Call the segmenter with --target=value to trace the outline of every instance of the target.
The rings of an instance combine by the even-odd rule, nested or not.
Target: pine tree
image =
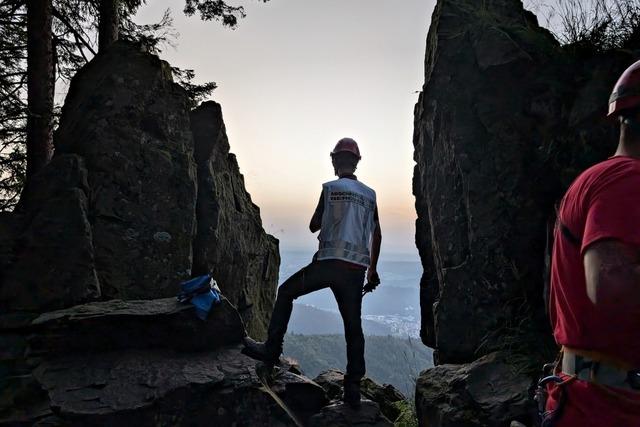
[[[29,0],[27,4],[27,129],[26,140],[27,162],[26,176],[27,180],[47,164],[53,154],[53,114],[55,79],[54,70],[54,56],[52,26],[52,5],[51,0]]]
[[[175,36],[171,29],[171,17],[167,11],[159,23],[148,25],[139,25],[133,21],[134,14],[146,0],[0,0],[0,211],[11,210],[16,204],[25,180],[46,165],[53,152],[52,137],[58,110],[54,103],[56,82],[67,85],[75,73],[95,55],[118,39],[140,42],[152,51],[159,53],[164,43]],[[189,16],[199,13],[201,19],[219,21],[225,26],[234,27],[245,14],[242,6],[231,6],[220,0],[185,0],[184,13]],[[195,85],[193,70],[173,68],[175,78],[188,92],[194,104],[208,96],[217,87],[213,81]]]
[[[25,133],[27,113],[26,98],[26,10],[22,0],[0,0],[0,177],[0,210],[10,209],[17,201],[17,197],[22,187],[25,175],[26,157]]]
[[[99,5],[99,51],[102,51],[117,40],[118,40],[119,36],[120,19],[119,14],[119,5],[117,0],[100,0]]]

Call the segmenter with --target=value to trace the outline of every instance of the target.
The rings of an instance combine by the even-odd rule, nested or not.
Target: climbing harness
[[[575,380],[587,381],[620,399],[620,395],[616,393],[614,389],[623,389],[636,392],[640,391],[640,370],[625,370],[611,363],[594,359],[564,347],[555,362],[544,365],[542,377],[539,381],[535,394],[535,398],[542,427],[553,427],[561,416],[567,399],[567,392],[566,385]],[[559,389],[559,397],[555,408],[547,410],[548,393],[547,388],[550,383],[556,384]],[[566,377],[560,376],[561,371]]]
[[[636,369],[628,369],[624,368],[612,361],[609,361],[597,355],[587,354],[564,347],[563,349],[562,368],[562,372],[574,376],[578,379],[600,385],[614,388],[625,389],[629,391],[640,391],[640,370]]]
[[[537,385],[534,398],[537,403],[538,414],[540,419],[540,427],[554,427],[556,422],[561,418],[566,401],[566,390],[565,386],[576,378],[573,376],[566,379],[559,376],[558,367],[562,357],[562,351],[559,355],[554,363],[545,364],[542,370],[542,376]],[[556,385],[560,391],[559,398],[555,408],[547,410],[548,391],[547,386],[552,383]]]
[[[538,384],[535,395],[535,399],[538,407],[538,412],[541,422],[541,427],[553,427],[562,414],[566,401],[566,391],[565,387],[569,382],[573,381],[575,377],[564,379],[556,375],[551,375],[543,378],[538,382]],[[549,410],[546,409],[546,405],[548,397],[547,385],[550,383],[556,383],[560,390],[560,396],[556,408]]]

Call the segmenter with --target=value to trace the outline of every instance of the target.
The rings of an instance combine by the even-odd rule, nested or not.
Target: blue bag
[[[219,304],[221,301],[220,291],[215,280],[208,274],[206,275],[197,277],[184,282],[180,284],[181,290],[177,297],[178,301],[182,303],[189,302],[195,307],[196,315],[202,320],[206,320],[211,309],[215,305]]]

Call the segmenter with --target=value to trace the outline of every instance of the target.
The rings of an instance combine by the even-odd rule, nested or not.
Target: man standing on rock
[[[616,84],[610,99],[609,116],[620,122],[620,139],[615,155],[583,172],[570,187],[561,203],[555,235],[551,279],[550,312],[556,341],[563,349],[560,378],[563,382],[551,384],[546,410],[551,425],[562,427],[640,426],[640,252],[640,60],[625,71]]]
[[[284,337],[296,298],[321,289],[329,287],[335,296],[344,325],[347,353],[347,364],[343,400],[352,407],[360,406],[360,380],[365,375],[364,339],[361,323],[361,308],[365,271],[369,283],[364,289],[380,282],[376,270],[382,237],[378,217],[375,192],[357,179],[354,173],[361,158],[357,143],[352,138],[342,138],[331,153],[332,162],[337,180],[324,183],[322,193],[309,227],[312,233],[319,230],[319,249],[311,263],[287,279],[279,288],[268,331],[268,338],[263,344],[246,337],[243,352],[251,357],[272,364],[277,362],[282,351]]]

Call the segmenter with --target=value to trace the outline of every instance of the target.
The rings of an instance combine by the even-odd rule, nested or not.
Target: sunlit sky
[[[136,20],[140,23],[156,22],[167,8],[171,9],[178,35],[173,47],[166,47],[161,56],[174,65],[195,70],[198,81],[215,81],[219,85],[211,98],[221,103],[232,151],[236,154],[251,198],[260,208],[265,229],[280,239],[281,249],[313,249],[318,243],[307,227],[324,182],[334,178],[329,153],[338,139],[348,135],[359,142],[363,158],[357,172],[359,179],[376,190],[383,233],[383,254],[405,253],[417,256],[414,243],[415,212],[411,186],[413,167],[413,108],[424,79],[424,56],[426,37],[434,4],[433,0],[282,0],[243,2],[247,15],[233,31],[215,22],[203,22],[196,16],[187,19],[182,13],[183,0],[153,0],[140,9]]]

